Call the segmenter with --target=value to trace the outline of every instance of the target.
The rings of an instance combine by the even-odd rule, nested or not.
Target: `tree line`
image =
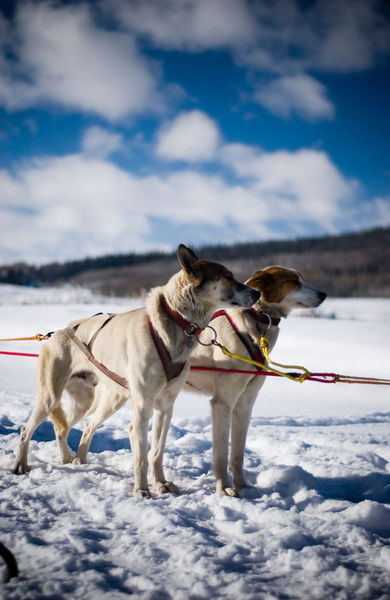
[[[226,263],[242,281],[251,276],[255,270],[271,264],[279,264],[301,269],[306,277],[333,295],[359,295],[390,296],[390,227],[379,227],[366,231],[330,236],[242,243],[227,245],[205,246],[194,249],[200,257]],[[97,291],[119,295],[137,294],[142,290],[162,283],[177,270],[176,253],[150,252],[142,254],[131,253],[90,257],[81,260],[37,266],[21,263],[0,267],[0,282],[33,286],[51,285],[68,282],[85,286]]]

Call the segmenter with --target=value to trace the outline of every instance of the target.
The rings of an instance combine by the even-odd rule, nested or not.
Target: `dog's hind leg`
[[[60,464],[64,464],[72,462],[72,455],[69,447],[67,441],[68,436],[70,428],[65,414],[61,406],[59,404],[49,415],[49,417],[52,422],[54,427],[59,455]]]
[[[167,435],[171,420],[174,402],[176,394],[174,396],[166,394],[156,401],[153,413],[152,440],[151,450],[149,454],[149,462],[151,466],[153,476],[154,488],[161,493],[167,493],[169,492],[178,494],[179,491],[175,484],[166,480],[163,469],[163,454]]]
[[[76,455],[72,462],[75,464],[85,464],[87,461],[87,456],[93,436],[100,425],[123,405],[126,401],[128,397],[121,395],[109,395],[105,388],[96,389],[94,402],[95,412],[89,421],[85,424],[82,436],[80,440]]]
[[[28,462],[27,458],[28,454],[29,443],[34,432],[39,425],[54,411],[58,408],[64,387],[66,377],[64,372],[63,365],[59,365],[58,357],[53,357],[50,349],[47,344],[42,349],[38,365],[37,391],[36,404],[30,417],[25,425],[21,429],[19,445],[16,453],[16,457],[12,467],[13,472],[17,474],[25,474],[28,470]]]

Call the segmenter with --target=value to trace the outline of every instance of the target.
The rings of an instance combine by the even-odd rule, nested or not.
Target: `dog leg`
[[[70,428],[65,414],[61,406],[57,406],[50,414],[49,417],[52,422],[54,427],[59,455],[60,464],[66,464],[72,462],[72,455],[69,447],[67,441],[68,436]]]
[[[28,460],[27,460],[29,445],[32,436],[37,427],[49,416],[49,410],[45,407],[38,404],[34,408],[33,412],[25,425],[21,427],[20,438],[15,460],[13,464],[12,469],[15,474],[25,474],[28,470]]]
[[[149,456],[149,460],[151,467],[153,476],[154,486],[157,491],[161,493],[174,493],[178,495],[179,491],[175,484],[166,480],[163,469],[163,454],[172,414],[174,401],[175,398],[168,395],[157,400],[153,413],[152,442],[151,450]]]
[[[27,422],[21,429],[20,441],[12,469],[15,474],[25,474],[28,470],[28,450],[30,441],[33,434],[37,427],[59,406],[66,379],[66,374],[62,364],[58,359],[58,355],[54,358],[47,344],[42,349],[38,364],[37,393],[35,406],[31,415]]]
[[[95,412],[91,419],[85,424],[83,432],[77,451],[75,458],[73,460],[73,464],[86,464],[87,460],[87,455],[94,435],[99,426],[125,403],[127,399],[126,397],[118,396],[115,398],[106,395],[108,391],[100,390],[96,392],[96,403],[97,407]],[[100,399],[99,396],[103,396]]]
[[[132,422],[129,427],[130,441],[134,463],[134,483],[133,496],[141,498],[151,498],[147,480],[148,464],[148,443],[147,439],[148,429],[148,423],[152,415],[152,403],[145,404],[142,397],[136,397],[132,396]]]
[[[244,477],[243,470],[244,453],[245,449],[247,433],[253,405],[255,401],[259,388],[256,384],[253,390],[250,383],[245,391],[241,395],[233,411],[232,417],[231,440],[230,467],[233,478],[233,488],[239,493],[244,487],[250,487],[246,482]]]
[[[228,451],[229,433],[231,414],[231,409],[225,402],[215,395],[211,400],[213,431],[213,471],[216,478],[216,491],[229,496],[238,496],[237,492],[229,485],[229,481],[227,469],[228,465]]]

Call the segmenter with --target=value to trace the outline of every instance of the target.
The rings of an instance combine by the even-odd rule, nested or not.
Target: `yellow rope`
[[[301,375],[297,378],[292,377],[287,374],[281,374],[284,376],[294,380],[295,381],[303,382],[308,377],[312,374],[303,366],[295,365],[286,365],[272,361],[269,357],[269,343],[266,337],[262,336],[260,340],[260,347],[267,361],[272,364],[282,368],[287,369],[299,370],[303,371]]]
[[[40,334],[39,333],[34,336],[30,337],[10,338],[8,338],[0,339],[1,342],[6,341],[34,341],[32,340],[42,341],[47,339],[51,336]]]
[[[252,359],[231,352],[224,346],[216,342],[216,343],[221,349],[224,355],[235,358],[244,362],[260,367],[260,368],[274,373],[278,375],[294,381],[302,383],[312,374],[304,367],[292,365],[285,365],[271,361],[269,358],[268,351],[269,344],[267,339],[263,336],[260,341],[260,347],[268,363],[287,369],[298,369],[304,372],[298,377],[296,377],[273,368],[266,364],[261,363]]]
[[[260,363],[254,360],[231,352],[224,346],[215,341],[213,343],[221,348],[222,351],[226,356],[235,358],[242,361],[256,366],[296,382],[302,383],[313,375],[304,367],[297,365],[286,365],[272,361],[269,357],[269,343],[266,337],[263,336],[260,340],[259,344],[262,352],[267,362],[284,369],[301,370],[302,374],[298,376],[294,376],[271,367],[267,364]],[[332,374],[334,383],[347,383],[385,385],[390,385],[390,379],[352,376],[336,374]],[[313,374],[316,375],[327,375],[325,374]]]

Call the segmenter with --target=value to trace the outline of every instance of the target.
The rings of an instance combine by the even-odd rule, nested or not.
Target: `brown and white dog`
[[[187,379],[187,389],[211,396],[213,431],[213,469],[216,479],[216,491],[238,497],[242,489],[247,486],[243,473],[243,462],[246,439],[252,408],[260,389],[265,381],[265,376],[206,371],[190,370]],[[297,271],[277,266],[273,266],[257,272],[246,284],[261,292],[260,298],[252,309],[236,309],[218,312],[211,324],[216,331],[218,341],[234,353],[259,360],[259,338],[266,332],[270,352],[275,345],[279,332],[278,325],[281,318],[286,318],[293,308],[313,308],[318,306],[326,299],[326,294],[308,285]],[[191,366],[200,367],[212,367],[256,371],[255,367],[234,358],[226,358],[218,347],[198,345],[191,357]],[[229,485],[228,470],[228,451],[230,426],[231,432],[230,469],[233,477],[233,486]]]
[[[163,470],[163,453],[175,398],[185,382],[189,367],[188,361],[194,342],[194,336],[207,325],[215,309],[221,305],[250,307],[260,296],[259,292],[236,281],[230,271],[220,264],[198,259],[190,249],[181,244],[178,249],[178,259],[182,268],[165,286],[154,288],[148,295],[145,308],[112,315],[99,315],[72,323],[65,329],[56,332],[42,349],[38,363],[36,405],[26,425],[22,427],[20,440],[13,469],[18,475],[28,471],[27,459],[29,442],[34,431],[43,420],[49,417],[54,425],[61,463],[72,462],[72,455],[67,442],[69,430],[83,417],[92,414],[84,429],[74,463],[85,463],[92,438],[99,425],[125,403],[130,396],[132,409],[132,422],[129,429],[131,446],[134,457],[134,496],[150,498],[147,476],[148,468],[147,433],[149,421],[153,413],[152,442],[150,456],[154,487],[159,492],[178,492],[176,486],[166,480]],[[64,389],[69,393],[69,404],[66,414],[61,405],[61,399]]]

